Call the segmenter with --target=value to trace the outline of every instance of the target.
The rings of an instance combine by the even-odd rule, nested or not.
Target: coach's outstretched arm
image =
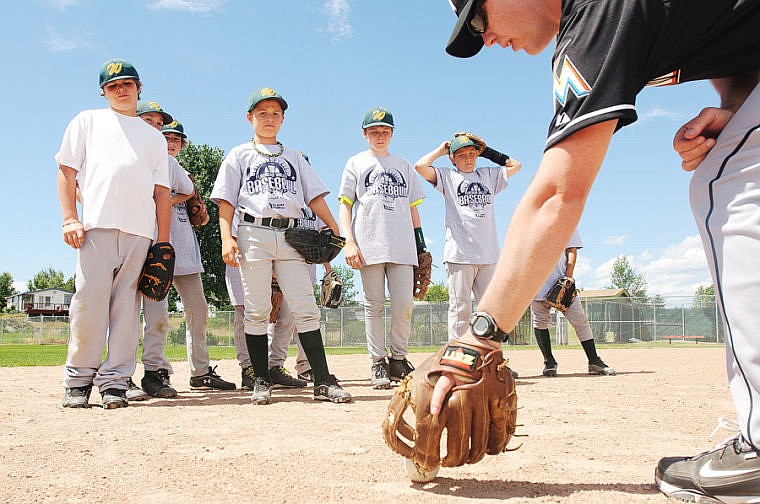
[[[580,219],[587,197],[603,160],[618,120],[611,120],[586,127],[545,152],[536,175],[513,214],[495,273],[477,309],[491,315],[501,330],[507,332],[513,329],[565,248]],[[450,374],[443,374],[437,382],[431,404],[431,412],[438,413],[446,395],[455,382]],[[468,331],[461,340],[474,345],[499,347],[494,343],[476,338]]]

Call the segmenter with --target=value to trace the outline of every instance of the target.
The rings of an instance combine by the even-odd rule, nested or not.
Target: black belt
[[[284,229],[296,226],[296,219],[288,218],[267,217],[261,218],[244,213],[242,218],[246,222],[252,223],[255,225],[277,229]]]

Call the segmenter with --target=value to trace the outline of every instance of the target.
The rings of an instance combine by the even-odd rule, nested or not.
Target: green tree
[[[611,275],[611,284],[606,288],[624,288],[632,297],[647,300],[647,290],[648,286],[645,274],[637,271],[630,263],[627,256],[619,256],[613,264]]]
[[[37,273],[27,284],[27,289],[30,291],[52,288],[70,290],[74,290],[74,278],[65,279],[64,273],[51,267],[50,267]]]
[[[0,274],[0,309],[6,309],[6,298],[13,295],[17,293],[17,291],[13,285],[13,276],[7,271]]]
[[[698,308],[713,307],[715,300],[715,288],[714,284],[711,284],[707,286],[699,286],[696,291],[694,295],[693,307]]]
[[[205,271],[201,274],[204,287],[204,291],[208,302],[218,308],[223,309],[229,306],[229,298],[225,283],[225,265],[221,256],[221,241],[219,228],[218,207],[209,201],[209,196],[225,153],[219,148],[206,145],[191,145],[181,152],[178,159],[181,165],[189,172],[195,176],[195,183],[202,198],[206,203],[210,220],[205,226],[195,228],[200,247],[202,263]]]
[[[442,281],[441,282],[432,284],[430,285],[426,294],[423,300],[433,303],[441,303],[449,301],[449,293],[447,285]]]

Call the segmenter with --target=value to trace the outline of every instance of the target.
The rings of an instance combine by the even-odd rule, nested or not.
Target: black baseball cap
[[[466,58],[471,57],[478,53],[484,44],[481,35],[476,36],[471,33],[467,25],[471,20],[475,13],[475,8],[480,0],[448,0],[451,6],[458,19],[447,44],[446,48],[446,52],[451,55],[457,57]]]

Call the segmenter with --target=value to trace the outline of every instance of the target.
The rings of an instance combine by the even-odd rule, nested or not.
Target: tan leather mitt
[[[429,471],[440,466],[453,467],[480,461],[485,454],[496,455],[506,450],[507,445],[515,431],[516,424],[517,402],[514,379],[501,350],[489,350],[458,342],[448,344],[410,373],[395,390],[382,425],[385,441],[392,450],[411,460],[420,471]],[[441,412],[434,417],[430,412],[430,402],[436,381],[442,372],[450,372],[470,383],[455,386],[446,397]],[[402,416],[410,405],[414,413],[415,425],[410,425]],[[440,456],[441,435],[447,429],[446,455]]]

